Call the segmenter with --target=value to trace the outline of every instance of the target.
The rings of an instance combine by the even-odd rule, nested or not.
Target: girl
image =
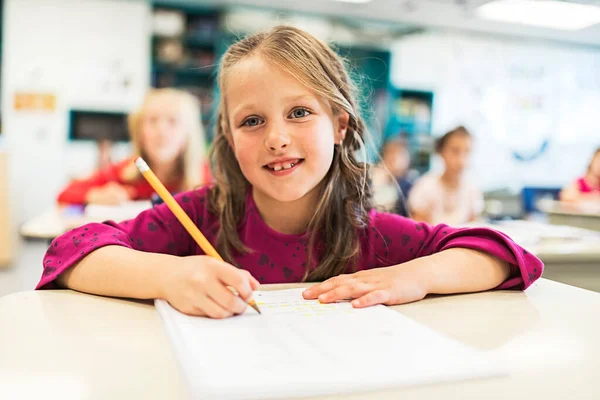
[[[560,194],[560,200],[566,202],[600,201],[600,147],[595,152],[591,160],[585,175],[573,183],[562,190]]]
[[[483,210],[483,196],[477,188],[464,179],[464,174],[471,151],[472,136],[464,127],[460,126],[442,136],[436,141],[435,150],[442,157],[445,167],[444,172],[440,175],[429,173],[420,178],[415,184],[411,191],[408,202],[412,217],[416,220],[434,224],[444,223],[451,225],[459,225],[476,220]]]
[[[190,190],[206,182],[208,177],[208,168],[203,155],[204,134],[200,121],[200,110],[197,100],[190,94],[173,89],[154,89],[148,93],[139,111],[130,115],[128,120],[133,150],[133,157],[117,164],[109,165],[93,174],[89,179],[73,181],[58,196],[58,203],[83,204],[117,204],[129,200],[149,200],[153,192],[152,188],[140,174],[132,163],[132,159],[140,155],[144,157],[170,191]]]
[[[221,61],[219,75],[220,101],[213,153],[216,163],[216,185],[177,195],[176,199],[227,262],[205,256],[164,204],[120,224],[112,222],[82,226],[54,240],[45,256],[43,276],[36,288],[65,287],[93,294],[144,299],[163,298],[183,313],[220,318],[242,313],[258,284],[326,280],[304,292],[305,298],[328,302],[351,298],[354,307],[364,307],[380,303],[391,305],[420,300],[429,293],[454,293],[480,291],[495,288],[526,288],[542,274],[543,263],[502,234],[486,229],[454,229],[444,225],[433,227],[400,216],[372,211],[366,165],[357,161],[355,151],[364,149],[365,124],[358,114],[347,73],[340,59],[328,46],[301,30],[280,26],[266,33],[252,35],[231,46]],[[225,286],[234,287],[241,296],[234,296]]]

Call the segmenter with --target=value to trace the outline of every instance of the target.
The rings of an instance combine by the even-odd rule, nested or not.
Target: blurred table
[[[471,223],[467,226],[479,226],[486,227],[500,231],[506,234],[519,244],[541,259],[546,266],[542,277],[590,290],[600,292],[600,232],[571,226],[561,226],[532,221],[518,220],[517,221],[479,222]]]
[[[6,399],[27,398],[62,399],[113,399],[188,399],[186,385],[157,312],[150,302],[108,298],[63,290],[18,293],[0,298],[0,321],[11,321],[0,328],[0,391]],[[525,292],[513,291],[498,291],[448,296],[433,296],[421,301],[391,308],[436,332],[485,353],[496,364],[508,370],[509,374],[499,377],[438,384],[426,384],[399,389],[323,397],[318,399],[390,399],[437,400],[441,399],[486,400],[514,399],[577,400],[600,398],[600,328],[596,316],[600,315],[600,294],[541,279]],[[291,288],[302,285],[265,285],[260,290]]]
[[[73,206],[51,208],[44,213],[28,221],[21,226],[20,233],[23,238],[36,239],[51,240],[70,230],[88,223],[110,220],[118,221],[134,218],[141,212],[152,207],[151,201],[134,201],[125,203],[119,206],[103,206],[91,205],[84,208]]]
[[[600,203],[592,203],[572,204],[555,201],[545,201],[540,203],[539,208],[547,214],[549,223],[556,225],[565,225],[600,231]]]

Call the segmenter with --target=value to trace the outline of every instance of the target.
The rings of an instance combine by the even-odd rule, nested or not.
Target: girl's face
[[[185,128],[181,110],[178,99],[171,96],[159,96],[150,100],[142,112],[141,131],[141,145],[151,164],[162,164],[175,162],[178,156],[183,152],[186,142]]]
[[[459,175],[466,169],[471,151],[472,140],[469,136],[461,134],[454,134],[447,139],[440,154],[444,160],[447,172],[451,174]]]
[[[595,156],[594,156],[590,165],[590,174],[598,178],[600,178],[600,152],[597,152]]]
[[[284,202],[295,201],[308,194],[316,188],[328,172],[333,160],[334,144],[342,142],[348,122],[347,112],[334,117],[331,107],[314,93],[288,73],[270,65],[259,56],[253,56],[240,62],[229,71],[226,85],[224,89],[230,133],[230,142],[244,176],[254,187],[254,196]]]
[[[404,176],[407,172],[409,167],[410,162],[408,152],[404,146],[394,143],[388,143],[384,148],[382,158],[384,163],[388,169],[394,177],[400,177]]]

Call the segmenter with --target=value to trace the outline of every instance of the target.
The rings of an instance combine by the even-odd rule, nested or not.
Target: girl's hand
[[[323,303],[328,303],[353,299],[351,303],[354,308],[362,308],[378,304],[395,305],[417,301],[422,299],[428,294],[418,265],[411,262],[406,264],[389,267],[372,269],[358,272],[353,274],[339,275],[307,289],[303,293],[304,299],[317,299]]]
[[[118,205],[133,198],[133,189],[119,184],[115,182],[110,182],[101,187],[91,189],[86,196],[86,201],[88,204],[109,205]]]
[[[175,308],[181,312],[189,315],[204,316],[220,319],[243,313],[247,306],[247,302],[251,300],[253,291],[258,288],[259,282],[247,271],[238,268],[209,256],[191,256],[180,258],[181,262],[174,266],[171,274],[167,276],[163,283],[162,297],[166,300]],[[231,287],[238,292],[239,296],[233,293],[227,286]]]

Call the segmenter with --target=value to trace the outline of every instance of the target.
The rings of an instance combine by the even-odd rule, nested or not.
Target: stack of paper
[[[290,290],[255,292],[255,299],[263,314],[259,315],[249,307],[244,315],[222,320],[187,316],[175,310],[165,300],[157,300],[156,305],[188,382],[193,399],[253,399],[299,397],[348,392],[365,391],[494,375],[502,372],[481,353],[443,336],[384,306],[377,306],[364,309],[353,309],[349,303],[322,304],[301,299],[302,288]]]

